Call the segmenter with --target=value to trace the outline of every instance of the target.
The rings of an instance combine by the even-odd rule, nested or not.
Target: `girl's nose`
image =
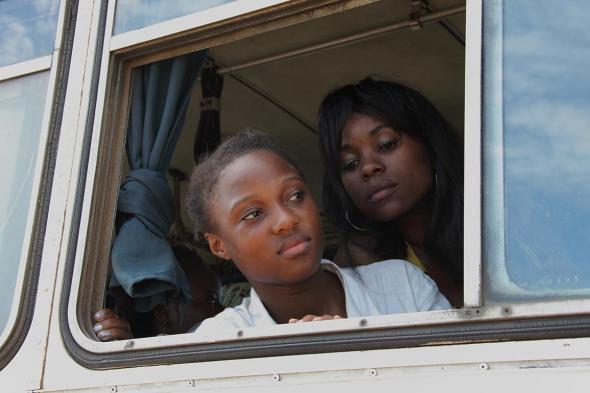
[[[281,207],[277,209],[276,216],[276,221],[273,227],[273,233],[278,234],[284,233],[289,231],[298,226],[299,220],[298,216],[290,209],[287,207]]]
[[[384,167],[382,163],[378,160],[371,157],[367,159],[363,161],[366,161],[362,165],[361,172],[363,179],[368,179],[372,177],[377,174],[384,172]]]

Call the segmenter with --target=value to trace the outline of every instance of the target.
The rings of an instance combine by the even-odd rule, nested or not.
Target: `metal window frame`
[[[465,308],[474,307],[480,307],[482,303],[482,240],[481,236],[482,218],[482,186],[481,157],[482,142],[481,138],[482,88],[482,37],[483,7],[482,0],[468,1],[466,17],[465,92],[464,151],[464,270],[464,304]]]
[[[6,66],[0,67],[0,83],[4,81],[25,76],[28,75],[39,72],[49,70],[54,59],[53,54],[40,57]]]

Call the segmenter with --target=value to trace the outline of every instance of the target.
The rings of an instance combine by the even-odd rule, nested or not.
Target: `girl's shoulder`
[[[385,294],[406,294],[415,291],[416,287],[420,287],[422,279],[426,278],[423,272],[415,266],[407,261],[396,259],[390,259],[359,266],[352,267],[340,268],[342,274],[357,282],[370,291]]]
[[[364,265],[343,269],[345,273],[358,277],[369,290],[387,293],[392,292],[402,293],[406,294],[419,292],[425,290],[430,290],[436,289],[436,285],[432,281],[424,272],[413,264],[405,260],[397,259],[391,259]]]
[[[448,309],[452,307],[439,291],[435,283],[421,270],[413,264],[405,260],[393,259],[378,262],[353,268],[347,268],[342,270],[348,270],[347,274],[356,274],[371,293],[387,297],[396,297],[406,312]]]
[[[210,335],[216,336],[216,332],[233,329],[239,329],[257,326],[265,326],[277,324],[269,314],[256,292],[251,288],[249,297],[245,297],[240,305],[233,307],[228,307],[214,317],[204,320],[194,333],[205,336]]]
[[[245,297],[240,305],[233,307],[228,307],[215,316],[202,321],[195,331],[195,333],[203,336],[214,335],[219,332],[224,330],[237,329],[253,326],[251,306],[251,297]]]

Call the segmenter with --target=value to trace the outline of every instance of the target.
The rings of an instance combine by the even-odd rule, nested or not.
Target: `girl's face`
[[[318,210],[307,187],[298,173],[291,165],[272,152],[260,150],[245,155],[235,160],[223,170],[213,192],[210,211],[215,230],[211,233],[205,234],[212,252],[221,258],[232,259],[240,270],[253,285],[257,283],[285,285],[301,282],[310,277],[319,269],[319,263],[323,249],[323,237]]]
[[[423,203],[433,188],[433,172],[431,162],[425,147],[420,141],[407,134],[400,133],[386,126],[380,121],[368,115],[352,113],[347,120],[342,132],[340,155],[341,179],[344,187],[359,210],[368,217],[379,222],[389,222],[411,213]]]

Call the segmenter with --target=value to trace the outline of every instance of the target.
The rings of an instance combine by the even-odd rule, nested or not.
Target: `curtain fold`
[[[204,50],[140,67],[134,70],[130,113],[127,131],[126,149],[131,170],[120,188],[117,211],[129,217],[119,229],[113,245],[111,257],[113,277],[111,286],[120,285],[133,300],[134,311],[147,312],[159,304],[165,304],[178,295],[182,301],[188,302],[191,298],[190,286],[173,253],[170,245],[166,238],[175,217],[174,196],[165,177],[173,153],[183,126],[191,93],[208,51]]]

